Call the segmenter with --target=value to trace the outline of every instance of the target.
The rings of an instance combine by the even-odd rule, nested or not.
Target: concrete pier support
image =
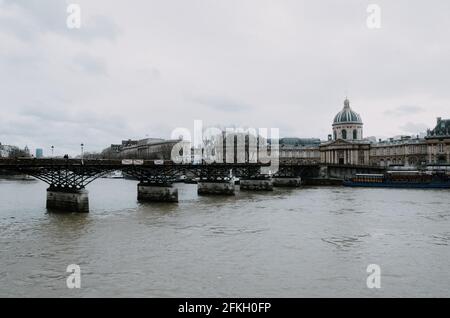
[[[47,198],[46,205],[47,209],[52,210],[63,212],[76,212],[85,213],[89,212],[89,208],[88,191],[84,189],[60,189],[51,187],[47,189]]]
[[[266,178],[264,179],[240,179],[240,190],[265,191],[273,191],[273,180],[270,178]]]
[[[273,178],[273,185],[277,187],[297,187],[301,186],[302,182],[300,177],[277,177]]]
[[[219,181],[199,181],[198,184],[198,194],[201,195],[234,195],[235,193],[235,185],[233,180],[221,180]]]
[[[137,191],[138,191],[137,199],[140,201],[168,202],[178,202],[178,189],[171,184],[166,184],[162,185],[152,184],[139,183]]]

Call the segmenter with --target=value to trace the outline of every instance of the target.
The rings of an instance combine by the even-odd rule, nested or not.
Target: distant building
[[[172,148],[182,140],[166,140],[158,138],[145,138],[147,139],[135,140],[125,140],[120,144],[113,144],[101,152],[101,157],[106,158],[133,159],[139,159],[156,160],[160,159],[165,160],[171,160]]]
[[[315,138],[304,138],[288,137],[279,139],[279,158],[281,162],[322,164],[380,166],[384,167],[395,166],[414,167],[426,165],[450,165],[450,119],[437,118],[435,129],[428,129],[426,136],[402,136],[385,140],[377,140],[373,137],[365,138],[363,134],[363,124],[361,116],[350,107],[350,101],[346,98],[342,109],[334,118],[332,125],[332,133],[325,142]],[[170,159],[173,147],[181,140],[166,140],[153,138],[138,140],[125,140],[120,144],[113,144],[101,153],[103,158]],[[234,137],[235,142],[232,153],[227,154],[226,139],[230,137],[224,134],[217,139],[223,139],[223,158],[218,158],[216,154],[209,154],[208,149],[196,149],[201,154],[214,157],[220,161],[228,157],[234,157],[234,161],[252,162],[254,160],[260,160],[259,153],[259,143],[250,142],[249,136],[243,137],[236,133]],[[270,145],[274,141],[268,138],[264,144],[269,147],[267,153],[270,153]],[[192,147],[192,162],[201,162],[201,159],[196,158]],[[241,137],[245,139],[241,146],[236,140]],[[203,147],[208,148],[208,144]]]
[[[364,139],[363,132],[363,123],[360,115],[351,109],[349,100],[345,99],[343,108],[334,118],[332,126],[332,133],[328,137],[328,141],[320,142],[316,139],[284,138],[280,139],[280,161],[317,162],[326,164],[349,165],[367,165],[388,167],[393,166],[415,167],[425,165],[437,165],[450,164],[450,119],[444,120],[438,117],[435,128],[427,131],[427,135],[423,138],[418,135],[414,137],[410,136],[402,136],[378,141],[372,137]]]
[[[10,152],[12,147],[8,145],[4,145],[0,143],[0,158],[5,158],[9,157]]]
[[[279,139],[279,156],[281,162],[302,163],[312,163],[312,164],[320,162],[320,152],[319,147],[321,143],[320,139],[312,138],[301,138],[289,137]]]
[[[425,140],[419,137],[413,138],[410,136],[402,136],[398,139],[390,138],[390,139],[371,144],[370,155],[370,161],[371,165],[383,166],[382,167],[395,165],[400,166],[410,166],[412,167],[425,164],[427,163],[427,145]]]
[[[427,146],[427,157],[428,163],[433,164],[450,164],[450,119],[443,120],[440,116],[439,118],[438,116],[436,125],[433,130],[428,130],[425,138]]]
[[[344,102],[344,107],[334,118],[332,126],[333,132],[333,137],[329,136],[328,141],[321,144],[320,147],[320,161],[323,163],[345,165],[369,165],[369,153],[371,141],[363,139],[363,123],[360,115],[351,109],[349,100],[346,98]]]
[[[38,158],[42,158],[43,156],[43,149],[41,148],[37,148],[35,153],[35,157]]]

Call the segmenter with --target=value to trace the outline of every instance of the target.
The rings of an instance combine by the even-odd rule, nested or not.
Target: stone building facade
[[[427,159],[428,163],[433,164],[450,164],[450,119],[444,120],[438,116],[436,125],[433,130],[428,130],[425,138],[427,146]]]
[[[101,156],[104,158],[129,159],[163,160],[171,160],[171,154],[172,148],[181,140],[167,140],[156,138],[145,138],[147,139],[135,140],[125,140],[120,144],[114,144],[102,151]]]
[[[282,138],[278,140],[279,148],[279,158],[280,162],[307,164],[374,166],[388,167],[393,166],[415,167],[429,165],[450,165],[450,119],[444,120],[438,117],[435,129],[429,129],[425,138],[406,136],[384,140],[379,140],[364,138],[363,131],[363,122],[361,116],[350,107],[350,101],[346,98],[342,109],[334,118],[332,125],[332,132],[326,142],[316,138]],[[181,140],[167,140],[151,138],[139,140],[125,140],[121,144],[113,145],[103,151],[102,156],[108,158],[170,159],[172,148]],[[248,137],[242,137],[246,138],[242,148],[236,147],[239,143],[235,141],[235,145],[231,154],[236,162],[240,162],[238,157],[243,156],[243,162],[252,162],[259,159],[258,147],[252,149]],[[223,139],[223,156],[227,155],[225,147],[225,135],[217,137]],[[193,151],[191,161],[197,162]],[[268,139],[268,147],[274,141]]]
[[[363,123],[360,115],[351,109],[349,100],[345,99],[343,108],[334,118],[332,126],[333,134],[329,136],[328,141],[323,143],[319,146],[320,152],[320,163],[343,165],[369,165],[370,161],[370,141],[363,139]]]
[[[320,139],[310,138],[281,138],[279,141],[279,152],[280,160],[284,162],[294,163],[298,163],[315,164],[320,162],[320,153],[319,146],[321,142]]]
[[[417,138],[412,138],[409,136],[403,136],[399,139],[392,139],[371,144],[370,155],[370,161],[371,165],[376,165],[384,167],[395,165],[398,166],[407,166],[414,167],[420,165],[425,165],[427,162],[427,145],[425,139],[416,137]]]
[[[429,129],[425,138],[406,136],[377,141],[364,138],[363,131],[363,124],[361,116],[350,107],[350,101],[345,98],[343,108],[334,118],[332,126],[332,133],[328,137],[328,141],[305,144],[295,144],[295,140],[306,140],[297,138],[290,138],[280,139],[280,160],[287,161],[308,162],[312,163],[319,162],[323,164],[338,165],[381,166],[383,167],[394,166],[415,167],[429,165],[450,165],[450,119],[437,118],[435,129]]]

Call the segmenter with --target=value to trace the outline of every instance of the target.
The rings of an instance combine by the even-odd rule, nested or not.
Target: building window
[[[357,131],[355,128],[353,131],[353,139],[356,140],[357,138]]]
[[[337,135],[335,130],[334,133],[334,140],[337,140]]]
[[[347,139],[347,132],[344,128],[342,131],[342,137],[344,140]]]

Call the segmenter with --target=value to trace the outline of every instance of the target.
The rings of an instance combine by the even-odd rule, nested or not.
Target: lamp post
[[[52,144],[51,148],[51,152],[52,156],[51,155],[52,159],[54,155],[54,147]]]
[[[80,147],[81,145],[81,160],[83,163],[84,149],[84,143],[81,143]]]

